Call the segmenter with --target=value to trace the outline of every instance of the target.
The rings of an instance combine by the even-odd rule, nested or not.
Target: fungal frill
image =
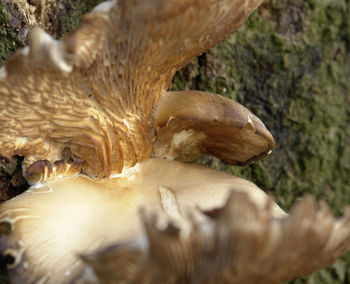
[[[120,0],[103,2],[83,18],[78,28],[57,41],[37,27],[32,29],[30,44],[10,57],[0,71],[0,154],[9,159],[16,154],[24,157],[23,172],[31,187],[22,194],[0,205],[1,251],[9,259],[8,270],[12,283],[215,283],[277,283],[310,273],[331,263],[350,247],[350,217],[347,211],[342,219],[335,220],[326,205],[315,206],[311,198],[306,198],[288,215],[260,189],[250,182],[203,166],[185,163],[196,159],[201,154],[214,155],[230,165],[247,165],[270,153],[274,145],[273,138],[262,122],[243,106],[219,95],[196,91],[168,92],[173,75],[194,57],[204,52],[237,30],[262,0]]]

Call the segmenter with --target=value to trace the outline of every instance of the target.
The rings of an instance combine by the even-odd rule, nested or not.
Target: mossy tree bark
[[[350,0],[266,0],[259,9],[235,35],[230,37],[215,48],[197,58],[185,68],[176,74],[173,83],[173,90],[193,89],[209,91],[223,95],[238,101],[259,116],[275,137],[276,147],[270,156],[246,168],[238,168],[226,165],[211,157],[202,157],[199,162],[249,179],[271,194],[284,209],[289,209],[297,199],[308,193],[328,202],[336,214],[340,213],[346,204],[350,204],[350,129],[350,43]],[[28,43],[27,32],[31,25],[40,24],[56,38],[75,27],[79,21],[80,15],[101,1],[95,0],[84,1],[50,0],[40,1],[30,0],[0,1],[0,63],[17,48]],[[350,256],[338,260],[332,267],[308,277],[294,281],[294,283],[350,283]],[[0,166],[0,175],[5,166]]]

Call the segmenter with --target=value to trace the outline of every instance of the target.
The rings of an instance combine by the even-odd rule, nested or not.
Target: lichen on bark
[[[346,204],[350,204],[350,133],[350,87],[348,81],[350,75],[350,0],[267,0],[238,32],[215,48],[196,59],[185,68],[177,73],[173,81],[173,90],[194,89],[213,92],[237,100],[260,117],[275,137],[276,147],[270,156],[248,167],[239,168],[226,165],[211,157],[202,157],[200,162],[251,180],[272,195],[284,209],[289,209],[296,200],[308,192],[326,201],[332,206],[333,212],[340,213]],[[17,1],[0,1],[0,64],[16,49],[28,43],[27,31],[34,22],[41,25],[56,39],[77,26],[81,15],[102,0],[76,1],[61,0],[31,1],[18,0]],[[339,260],[331,267],[311,276],[294,281],[294,283],[350,283],[350,255]]]

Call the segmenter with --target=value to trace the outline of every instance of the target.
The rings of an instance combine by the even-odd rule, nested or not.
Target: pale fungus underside
[[[2,252],[13,260],[9,265],[9,275],[13,283],[218,283],[279,283],[314,271],[331,263],[350,247],[349,211],[340,220],[335,220],[323,202],[317,209],[310,198],[303,200],[288,216],[260,189],[248,181],[204,167],[182,163],[195,160],[201,153],[212,154],[233,165],[246,165],[270,153],[274,145],[273,138],[261,121],[243,106],[217,95],[196,91],[168,92],[173,74],[193,58],[212,47],[239,28],[262,0],[178,0],[164,1],[121,0],[104,2],[83,17],[81,25],[57,42],[39,28],[32,29],[30,45],[16,52],[0,70],[0,154],[10,159],[14,155],[24,155],[23,171],[32,188],[0,206],[1,234],[0,247]],[[140,219],[139,208],[144,210]]]

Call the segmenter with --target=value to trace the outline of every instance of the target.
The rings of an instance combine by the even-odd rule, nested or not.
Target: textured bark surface
[[[350,76],[350,0],[267,0],[237,33],[212,50],[196,59],[176,75],[173,82],[173,90],[194,89],[221,94],[238,101],[248,108],[261,119],[275,137],[276,147],[270,156],[246,168],[238,168],[225,165],[215,158],[202,157],[200,162],[251,180],[271,194],[284,209],[289,209],[294,202],[306,193],[310,193],[328,202],[335,213],[339,213],[346,204],[350,204],[350,135],[350,88],[348,80]],[[0,64],[16,49],[28,43],[28,30],[32,25],[40,24],[52,35],[57,38],[77,25],[81,14],[90,9],[100,1],[36,0],[27,1],[23,0],[9,1],[0,0]],[[348,283],[350,279],[350,255],[339,260],[331,267],[309,277],[297,280],[292,283]],[[3,200],[25,188],[24,180],[20,180],[19,160],[11,163],[0,162],[0,180],[1,196]],[[4,283],[5,276],[0,276],[0,283]]]

